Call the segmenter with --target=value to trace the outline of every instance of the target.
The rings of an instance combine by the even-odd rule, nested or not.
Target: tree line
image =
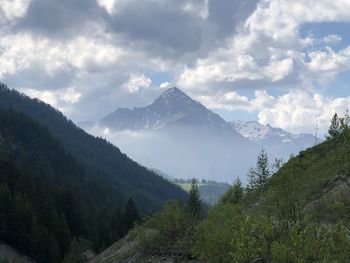
[[[0,110],[0,240],[16,248],[40,262],[60,262],[68,252],[72,240],[88,240],[92,249],[99,251],[105,248],[125,235],[139,217],[138,211],[132,199],[124,203],[124,207],[101,204],[98,199],[90,195],[94,193],[92,190],[104,185],[97,180],[91,180],[85,176],[84,170],[76,159],[67,153],[59,141],[53,138],[47,130],[25,115],[11,110]],[[102,187],[99,191],[105,194]]]

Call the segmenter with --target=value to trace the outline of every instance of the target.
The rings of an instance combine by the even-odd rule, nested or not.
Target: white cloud
[[[237,92],[233,91],[227,93],[222,96],[218,95],[214,96],[212,95],[208,96],[202,95],[196,97],[196,100],[197,99],[207,107],[211,108],[212,109],[219,109],[232,110],[230,111],[236,110],[240,110],[253,111],[252,106],[251,108],[251,103],[247,97],[239,95]]]
[[[141,90],[140,89],[148,88],[151,86],[152,82],[152,80],[144,75],[142,74],[134,74],[130,75],[128,82],[123,84],[123,88],[124,88],[130,93],[137,93]]]
[[[76,90],[77,89],[70,87],[72,88],[68,88],[60,90],[53,90],[55,91],[47,90],[37,90],[29,88],[20,90],[29,96],[35,98],[37,98],[51,105],[60,109],[61,110],[63,110],[65,105],[68,104],[73,104],[77,103],[80,99],[82,95],[81,93]]]
[[[79,36],[68,42],[64,41],[53,40],[43,37],[34,37],[29,34],[26,33],[22,34],[6,35],[1,37],[0,42],[0,77],[7,75],[13,75],[18,71],[37,66],[43,67],[48,75],[54,75],[57,71],[73,69],[90,71],[91,70],[102,69],[117,63],[119,59],[124,53],[121,49],[106,42],[101,40]]]
[[[348,51],[345,49],[337,53],[330,50],[324,51],[325,47],[320,49],[312,46],[316,43],[332,44],[341,41],[341,37],[331,34],[319,40],[312,36],[301,37],[299,30],[303,23],[312,22],[346,21],[350,22],[350,13],[346,11],[350,9],[350,2],[346,0],[333,1],[327,0],[319,1],[309,0],[305,1],[299,0],[294,1],[282,0],[261,0],[255,12],[247,20],[243,27],[222,46],[210,52],[206,58],[198,59],[195,65],[187,68],[179,75],[178,84],[186,88],[207,90],[210,88],[216,91],[221,86],[226,87],[229,82],[234,89],[242,80],[252,83],[252,88],[267,88],[269,84],[274,85],[284,81],[284,83],[278,85],[288,87],[292,84],[296,86],[308,85],[313,79],[322,80],[320,75],[326,71],[331,71],[335,74],[349,68]],[[306,60],[305,53],[312,59],[310,63]]]
[[[0,22],[5,19],[5,20],[9,20],[11,21],[24,16],[26,14],[29,4],[31,0],[0,0]]]
[[[317,119],[320,130],[320,134],[325,134],[329,126],[330,120],[335,112],[342,114],[349,108],[350,102],[350,97],[333,98],[325,96],[319,93],[314,94],[298,89],[300,90],[292,90],[280,96],[273,96],[262,90],[255,91],[255,96],[251,99],[245,96],[240,95],[236,92],[228,92],[222,95],[208,96],[199,96],[196,98],[209,108],[216,109],[223,109],[232,111],[237,110],[243,110],[249,112],[256,112],[258,115],[258,120],[263,124],[267,124],[284,129],[288,131],[298,133],[303,132],[314,133]]]
[[[293,58],[286,58],[286,59],[274,61],[270,62],[270,63],[266,68],[266,72],[272,82],[275,82],[283,79],[287,76],[292,73],[293,69],[294,61],[293,63]]]
[[[280,127],[289,131],[296,132],[306,132],[313,133],[316,126],[316,121],[318,121],[320,130],[322,134],[325,134],[329,125],[332,115],[336,112],[343,115],[350,104],[350,97],[338,98],[328,98],[318,93],[314,94],[310,94],[300,90],[298,91],[293,91],[281,96],[273,98],[273,100],[269,102],[269,107],[258,108],[258,115],[259,121],[264,124],[270,124],[276,127]],[[260,99],[258,95],[256,99]]]
[[[338,35],[334,34],[329,34],[331,35],[328,35],[322,38],[323,41],[327,44],[334,44],[338,43],[342,41],[342,37]]]
[[[71,104],[77,103],[80,99],[82,95],[81,93],[77,91],[73,88],[68,88],[65,92],[61,93],[60,98],[64,101]]]
[[[160,88],[165,89],[170,87],[168,86],[172,85],[168,82],[164,82],[160,84]]]
[[[313,51],[308,54],[310,58],[310,63],[308,63],[308,67],[311,72],[320,74],[329,73],[335,74],[350,69],[350,46],[346,48],[339,51],[340,52],[335,52],[329,47],[322,51]]]

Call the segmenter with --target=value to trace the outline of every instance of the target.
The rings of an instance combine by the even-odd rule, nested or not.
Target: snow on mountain
[[[263,125],[254,121],[248,122],[238,121],[229,123],[200,103],[194,100],[177,88],[172,88],[167,90],[151,103],[143,107],[136,107],[132,109],[120,108],[108,115],[95,125],[93,133],[106,138],[118,146],[124,152],[135,160],[148,167],[155,167],[178,178],[202,178],[219,181],[232,182],[237,175],[246,183],[245,176],[250,166],[256,162],[257,154],[263,146],[269,154],[270,159],[277,158],[287,159],[291,154],[295,154],[304,149],[314,144],[315,140],[314,136],[305,134],[295,135],[269,125]],[[82,126],[91,126],[91,123],[82,123]]]
[[[269,125],[263,125],[256,121],[243,121],[239,120],[230,122],[231,127],[236,131],[246,138],[250,140],[255,142],[267,140],[273,138],[280,138],[281,143],[290,143],[290,142],[307,138],[311,141],[316,141],[316,139],[313,135],[309,134],[293,134],[285,131],[280,128],[275,128]]]
[[[274,156],[279,156],[283,158],[287,158],[291,154],[296,154],[300,151],[314,145],[316,141],[320,142],[321,140],[310,134],[294,134],[287,132],[280,128],[275,128],[269,125],[263,125],[256,121],[234,121],[229,123],[234,131],[236,131],[246,138],[260,146],[265,148]]]
[[[126,129],[135,130],[141,130],[145,129],[150,130],[158,130],[163,128],[183,125],[190,126],[199,126],[207,128],[220,128],[224,127],[229,130],[229,125],[218,115],[209,110],[200,103],[192,99],[179,89],[174,87],[167,90],[162,94],[152,103],[144,107],[138,107],[131,109],[120,108],[110,114],[100,121],[101,126],[106,126],[115,130],[122,130]]]
[[[251,164],[251,160],[256,158],[257,148],[253,143],[232,129],[230,125],[217,114],[208,109],[200,103],[194,100],[177,88],[172,88],[167,90],[152,103],[148,105],[131,109],[120,108],[102,119],[98,124],[101,130],[108,129],[108,133],[100,134],[116,144],[124,152],[147,167],[154,167],[178,178],[202,178],[219,181],[232,182],[236,176],[241,176],[243,181],[247,170]]]

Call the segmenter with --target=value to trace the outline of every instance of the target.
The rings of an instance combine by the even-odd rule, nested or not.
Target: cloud
[[[344,114],[350,103],[350,97],[336,98],[332,98],[326,97],[318,93],[311,94],[301,91],[294,91],[275,98],[269,98],[268,107],[258,107],[259,114],[258,115],[259,121],[264,124],[271,124],[272,126],[279,127],[294,132],[305,132],[314,133],[316,126],[316,120],[318,123],[318,127],[320,128],[321,134],[325,134],[329,126],[332,115],[336,112],[340,114]],[[258,93],[256,99],[261,99]]]
[[[310,62],[308,63],[308,67],[311,72],[321,74],[328,73],[328,77],[330,75],[334,75],[340,72],[345,71],[350,69],[350,46],[337,52],[334,51],[329,47],[324,50],[320,51],[313,51],[308,54],[310,58]]]
[[[339,74],[350,70],[350,47],[342,46],[346,38],[341,32],[328,32],[319,37],[312,34],[302,34],[299,29],[306,23],[350,22],[349,0],[307,0],[253,0],[249,1],[231,0],[143,0],[0,0],[0,78],[14,88],[25,90],[63,109],[75,120],[88,119],[98,119],[118,107],[131,107],[147,104],[173,83],[212,108],[223,108],[229,110],[242,110],[261,113],[261,120],[272,120],[273,114],[268,110],[274,108],[282,97],[306,92],[310,104],[314,103],[313,94],[324,97],[326,107],[336,100],[327,97],[327,87]],[[255,90],[255,97],[250,97],[239,94],[241,90]],[[157,73],[165,73],[171,78],[157,79]],[[295,122],[289,129],[299,129],[299,123]],[[282,94],[279,98],[270,94]],[[304,103],[301,99],[294,103]]]
[[[34,98],[38,98],[43,101],[55,107],[57,107],[64,111],[64,108],[60,106],[63,104],[73,104],[77,103],[80,99],[82,95],[82,94],[77,91],[75,90],[77,89],[70,87],[72,88],[68,88],[60,90],[53,91],[47,90],[37,90],[29,88],[20,90],[29,96]]]
[[[141,89],[150,87],[152,83],[152,80],[143,75],[131,75],[129,78],[128,82],[123,84],[123,88],[125,88],[128,92],[133,93],[138,93],[140,90]]]
[[[0,40],[0,45],[2,49],[0,52],[0,59],[2,62],[0,65],[0,76],[16,74],[19,71],[29,68],[41,66],[47,75],[54,75],[58,72],[63,70],[80,70],[93,71],[105,68],[117,62],[123,53],[121,49],[112,45],[83,37],[77,37],[68,42],[62,41],[57,41],[43,37],[34,37],[29,34],[4,35]]]
[[[0,19],[4,24],[6,20],[8,21],[12,21],[22,17],[27,13],[28,8],[30,1],[31,0],[0,0]]]
[[[115,11],[115,7],[117,0],[97,0],[97,2],[99,6],[104,8],[108,13],[108,14],[112,15]]]
[[[334,34],[330,34],[324,37],[323,38],[322,40],[327,44],[336,44],[342,41],[342,37],[338,35]]]
[[[333,98],[325,96],[319,93],[312,93],[301,90],[293,90],[280,96],[273,96],[262,90],[257,90],[252,100],[245,96],[240,95],[236,92],[229,92],[222,96],[217,96],[213,98],[212,96],[199,96],[198,99],[204,104],[213,109],[238,110],[244,110],[248,112],[257,112],[259,122],[263,124],[269,124],[275,127],[279,127],[288,131],[299,133],[303,132],[314,133],[317,121],[320,134],[325,134],[329,126],[331,117],[337,112],[339,114],[344,114],[349,107],[350,103],[350,97],[345,97]]]

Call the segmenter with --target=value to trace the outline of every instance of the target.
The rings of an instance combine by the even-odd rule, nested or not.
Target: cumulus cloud
[[[4,22],[5,24],[5,20],[12,21],[19,18],[24,16],[26,14],[30,1],[31,0],[0,0],[0,21]]]
[[[329,126],[332,115],[336,112],[342,115],[348,109],[350,102],[350,97],[338,98],[328,98],[318,93],[311,94],[301,91],[294,91],[272,99],[269,103],[269,107],[260,108],[258,117],[260,122],[264,124],[270,124],[276,127],[280,127],[287,130],[295,132],[306,132],[313,133],[316,127],[316,122],[318,122],[318,127],[323,135]],[[260,99],[258,95],[256,99]]]
[[[143,75],[131,75],[129,78],[128,82],[123,84],[123,86],[128,92],[133,93],[139,92],[141,88],[148,88],[151,86],[152,82],[152,80]]]
[[[255,94],[254,98],[250,99],[246,96],[242,96],[235,92],[229,92],[222,96],[215,97],[216,103],[212,103],[212,97],[208,96],[199,96],[198,99],[205,104],[215,109],[236,110],[244,110],[248,112],[256,112],[260,123],[265,124],[269,124],[275,127],[279,127],[288,131],[299,133],[305,132],[314,133],[317,124],[321,134],[325,134],[330,124],[330,120],[334,113],[344,114],[349,107],[350,103],[350,97],[331,98],[318,93],[313,94],[302,90],[294,90],[279,96],[272,96],[267,91],[261,90],[257,90]]]
[[[82,94],[78,92],[75,88],[70,87],[65,89],[52,91],[48,90],[37,90],[29,88],[30,89],[22,89],[21,91],[25,93],[29,96],[34,98],[38,98],[43,101],[55,107],[59,108],[64,111],[65,109],[60,105],[65,104],[73,104],[77,103],[80,99],[82,95]]]
[[[327,48],[321,51],[313,51],[308,54],[310,58],[310,63],[308,63],[308,67],[312,73],[320,73],[336,74],[340,72],[345,71],[350,69],[350,46],[344,49],[343,49],[338,52],[333,51],[331,48]]]
[[[314,95],[324,102],[324,107],[333,107],[337,98],[330,98],[325,95],[326,86],[341,73],[350,70],[350,47],[333,48],[344,42],[342,34],[329,32],[321,36],[310,34],[301,34],[300,29],[305,23],[350,22],[350,2],[346,0],[294,0],[253,0],[249,1],[233,0],[143,0],[0,0],[0,78],[14,88],[25,90],[32,96],[39,97],[66,111],[75,121],[87,118],[97,119],[120,106],[131,107],[147,104],[173,83],[200,100],[209,107],[259,112],[260,120],[282,125],[283,117],[276,113],[276,121],[271,118],[283,105],[282,98],[290,102],[294,95],[304,94],[308,98],[305,102],[301,98],[292,103],[301,105],[300,109],[305,109],[301,115],[311,111],[305,104],[316,105]],[[243,89],[256,90],[254,98],[243,96],[238,92]],[[293,121],[285,128],[301,130],[297,121]],[[157,79],[156,74],[165,72],[171,78]],[[278,97],[271,95],[275,89],[282,94]]]
[[[4,35],[0,40],[0,45],[2,49],[0,53],[0,59],[2,62],[0,65],[0,77],[7,75],[12,75],[21,70],[41,65],[48,75],[53,75],[58,71],[71,69],[92,71],[98,68],[106,68],[116,62],[124,52],[118,47],[94,40],[79,36],[68,42],[58,41],[43,37],[34,37],[28,33],[24,34]]]

